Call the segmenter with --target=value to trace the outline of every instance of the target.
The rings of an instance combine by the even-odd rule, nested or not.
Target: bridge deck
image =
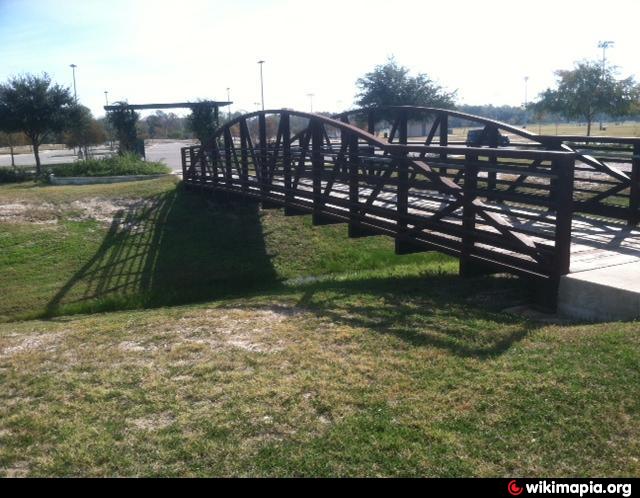
[[[599,220],[592,217],[574,214],[572,222],[571,255],[570,273],[575,273],[610,267],[628,263],[640,262],[640,229],[609,221]],[[552,227],[548,222],[524,220],[522,216],[540,216],[540,211],[535,211],[525,208],[504,205],[498,211],[510,224],[521,229],[526,229],[536,243],[552,245],[548,237],[552,236]],[[414,189],[409,190],[409,213],[418,215],[427,212],[435,212],[448,204],[449,200],[440,192]],[[312,195],[313,187],[311,178],[301,178],[298,185],[298,195],[294,198],[302,203],[308,202]],[[373,203],[376,207],[394,209],[396,205],[396,193],[382,191]],[[331,190],[331,198],[347,200],[349,191],[349,185],[335,181]],[[249,189],[258,197],[262,195],[255,178],[250,178]],[[284,187],[284,179],[278,175],[271,180],[274,187]],[[343,210],[346,217],[349,211],[341,205],[333,204],[329,201],[326,205],[338,211]],[[361,188],[359,194],[363,203],[371,193],[371,189]],[[493,227],[479,223],[478,226],[484,230],[498,232]],[[452,217],[447,220],[462,225],[462,217]],[[394,219],[376,215],[379,220],[393,223]],[[239,183],[239,178],[233,174],[234,183]],[[322,189],[326,188],[328,182],[322,181]],[[553,220],[553,214],[545,219]],[[509,250],[503,250],[507,254],[512,254]]]

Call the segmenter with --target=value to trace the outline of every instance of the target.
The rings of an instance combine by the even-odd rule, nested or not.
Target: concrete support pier
[[[558,302],[558,313],[564,316],[592,321],[611,321],[640,319],[640,262],[634,262],[596,269],[572,273],[561,278]]]

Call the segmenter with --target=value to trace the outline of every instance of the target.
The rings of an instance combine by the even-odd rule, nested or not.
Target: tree
[[[587,136],[590,135],[592,122],[598,113],[605,113],[611,116],[623,116],[632,112],[637,103],[640,93],[639,88],[632,77],[616,81],[614,74],[615,68],[603,68],[600,61],[584,61],[576,63],[573,70],[556,70],[557,82],[557,87],[553,89],[549,88],[540,94],[539,100],[532,104],[533,110],[556,112],[569,119],[580,119],[587,122]]]
[[[137,135],[136,125],[139,119],[139,114],[133,110],[126,108],[127,102],[116,102],[113,106],[119,106],[119,108],[108,112],[108,120],[115,130],[117,138],[119,142],[119,149],[120,153],[135,152],[138,138]]]
[[[78,147],[84,150],[84,156],[87,157],[87,150],[88,146],[101,144],[107,141],[107,135],[105,130],[101,123],[94,119],[89,109],[85,106],[77,105],[70,111],[70,120],[67,133],[64,136],[64,142],[69,147]]]
[[[419,74],[415,76],[410,76],[408,68],[400,66],[392,56],[385,64],[376,66],[372,72],[367,73],[355,82],[359,90],[356,102],[360,107],[371,107],[405,105],[409,105],[446,108],[454,108],[456,91],[448,92],[432,80],[425,74]]]
[[[7,83],[0,85],[0,129],[7,133],[23,132],[27,137],[32,145],[36,163],[36,171],[38,175],[43,174],[39,154],[39,148],[48,134],[60,132],[66,127],[69,119],[70,109],[75,104],[68,88],[53,83],[48,75],[45,73],[39,76],[30,74],[10,78]]]
[[[4,146],[9,147],[10,151],[11,159],[11,166],[15,168],[15,154],[14,150],[16,146],[28,145],[28,141],[26,137],[23,133],[12,133],[0,132],[0,146]]]
[[[201,101],[197,105],[193,105],[191,113],[187,118],[187,123],[189,128],[194,134],[197,139],[204,145],[212,140],[214,133],[218,126],[217,118],[214,106]]]

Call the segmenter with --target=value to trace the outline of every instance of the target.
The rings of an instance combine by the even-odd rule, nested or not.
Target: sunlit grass
[[[349,240],[344,225],[313,227],[308,216],[285,217],[281,210],[260,210],[257,205],[228,203],[184,190],[172,178],[117,185],[62,187],[23,184],[0,187],[0,203],[14,214],[0,225],[0,308],[4,320],[41,316],[49,318],[0,324],[0,476],[390,476],[640,476],[640,370],[640,337],[637,323],[575,324],[559,321],[543,323],[503,312],[505,307],[527,301],[527,284],[510,276],[459,279],[456,260],[432,253],[395,257],[391,240],[381,237]]]

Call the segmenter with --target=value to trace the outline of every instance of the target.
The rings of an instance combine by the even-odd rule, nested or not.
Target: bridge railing
[[[383,233],[395,238],[397,253],[436,250],[460,257],[462,273],[471,274],[481,271],[505,271],[528,276],[556,285],[560,275],[569,272],[574,164],[576,155],[572,152],[450,145],[387,143],[352,125],[320,116],[292,111],[266,111],[242,116],[219,129],[213,142],[207,147],[183,148],[183,176],[188,185],[257,199],[269,205],[284,206],[286,214],[312,213],[314,224],[348,222],[350,236],[355,237]]]
[[[575,211],[615,220],[624,220],[630,225],[637,225],[640,221],[640,138],[635,137],[573,136],[540,136],[540,140],[550,148],[575,151],[579,160],[576,166],[574,206]]]
[[[622,221],[634,226],[640,222],[640,137],[595,137],[539,135],[524,129],[490,119],[450,110],[410,106],[391,106],[386,107],[358,109],[339,114],[336,118],[348,123],[353,123],[371,133],[383,134],[388,143],[454,145],[466,145],[466,138],[459,135],[462,126],[466,130],[476,127],[483,132],[476,135],[476,140],[489,147],[502,148],[561,150],[576,152],[575,180],[573,206],[574,211],[589,216],[604,217],[615,223]],[[411,121],[422,121],[422,137],[410,136],[406,131]],[[488,173],[493,186],[498,183],[495,173]],[[445,175],[449,172],[444,168],[440,170]],[[510,138],[509,143],[505,144],[504,137]]]

